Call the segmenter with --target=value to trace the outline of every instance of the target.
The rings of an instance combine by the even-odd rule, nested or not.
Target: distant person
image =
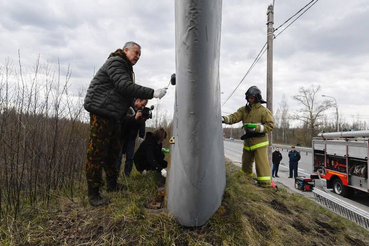
[[[296,178],[298,175],[298,162],[301,158],[300,153],[297,151],[296,151],[294,146],[292,146],[291,149],[288,154],[289,160],[289,178]]]
[[[109,204],[109,199],[100,197],[99,188],[103,186],[102,169],[104,169],[107,183],[108,191],[115,191],[124,189],[123,185],[117,183],[118,173],[116,165],[121,146],[120,141],[120,122],[126,114],[129,107],[134,98],[150,99],[154,97],[161,99],[166,93],[165,89],[161,89],[155,90],[135,84],[133,68],[141,56],[141,46],[134,42],[127,42],[123,48],[111,53],[106,61],[98,71],[92,80],[87,91],[84,103],[84,107],[90,114],[90,137],[87,152],[86,177],[87,179],[89,203],[93,206],[103,206]]]
[[[124,176],[129,177],[132,171],[133,163],[134,153],[137,136],[139,133],[139,138],[143,140],[145,136],[145,123],[147,119],[147,115],[142,115],[142,110],[147,104],[149,100],[146,99],[135,98],[132,107],[129,108],[127,115],[123,119],[121,125],[121,141],[122,145],[121,149],[117,163],[117,168],[119,173],[121,167],[122,159],[124,153],[126,158],[125,157]]]
[[[163,177],[166,177],[167,171],[164,169],[167,168],[167,161],[164,160],[165,156],[162,152],[162,143],[167,137],[167,132],[162,128],[156,129],[153,133],[147,132],[144,140],[139,147],[134,156],[134,162],[137,170],[141,173],[146,170],[147,171],[156,171],[162,174]]]
[[[268,159],[267,148],[269,144],[267,133],[273,131],[274,123],[273,116],[269,110],[261,105],[263,103],[267,103],[262,98],[260,89],[256,86],[252,86],[246,91],[245,95],[247,102],[246,106],[241,107],[233,114],[226,116],[222,116],[223,120],[222,122],[226,124],[234,124],[242,121],[244,125],[245,134],[240,138],[245,141],[243,145],[242,166],[241,172],[249,176],[253,176],[253,162],[255,162],[258,184],[263,187],[270,187],[271,185],[270,167]]]
[[[273,152],[272,157],[273,168],[272,169],[272,175],[273,179],[275,177],[279,177],[278,174],[279,167],[280,163],[283,158],[281,153],[280,152],[279,147],[276,147],[276,150]]]

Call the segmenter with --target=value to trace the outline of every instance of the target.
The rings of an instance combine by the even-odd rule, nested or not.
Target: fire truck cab
[[[369,176],[368,159],[369,147],[368,143],[369,137],[369,131],[351,131],[349,132],[342,132],[322,133],[313,139],[312,145],[313,153],[313,170],[315,174],[320,175],[320,178],[326,179],[327,188],[333,188],[333,191],[338,194],[349,198],[357,190],[364,192],[369,193],[368,174]]]

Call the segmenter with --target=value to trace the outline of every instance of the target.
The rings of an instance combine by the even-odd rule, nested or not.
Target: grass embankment
[[[77,198],[72,201],[64,197],[58,197],[48,209],[40,208],[24,211],[20,219],[16,221],[8,220],[7,225],[2,223],[0,229],[0,245],[155,245],[369,245],[369,232],[349,221],[330,212],[313,202],[299,195],[291,194],[284,189],[265,189],[257,187],[252,180],[239,172],[237,167],[227,164],[227,184],[222,205],[206,225],[199,228],[185,228],[176,223],[173,217],[160,210],[146,209],[147,205],[155,199],[158,206],[162,199],[158,191],[158,187],[163,185],[160,176],[153,173],[145,175],[140,175],[134,172],[130,179],[121,179],[129,188],[127,192],[103,194],[110,197],[113,203],[109,206],[100,208],[91,207],[88,203],[85,190],[80,190]]]

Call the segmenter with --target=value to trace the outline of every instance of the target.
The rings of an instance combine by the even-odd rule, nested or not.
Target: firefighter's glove
[[[166,89],[157,89],[156,91],[155,89],[153,96],[154,98],[158,98],[161,99],[166,93]]]
[[[139,142],[140,145],[144,140],[143,138],[139,138],[138,142]]]
[[[167,175],[167,171],[164,169],[161,170],[161,174],[165,179]]]
[[[222,123],[225,123],[224,118],[222,115]]]

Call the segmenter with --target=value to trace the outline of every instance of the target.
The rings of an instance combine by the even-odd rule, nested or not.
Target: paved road
[[[282,154],[283,158],[279,167],[279,173],[278,171],[279,178],[273,178],[273,181],[278,184],[281,183],[289,188],[294,192],[301,194],[311,199],[314,199],[314,196],[312,192],[303,192],[299,190],[295,189],[295,184],[293,179],[288,178],[289,174],[289,166],[288,151],[290,150],[290,146],[278,145]],[[233,161],[236,165],[241,166],[242,148],[243,142],[238,140],[231,141],[229,140],[224,140],[224,149],[226,157]],[[298,170],[299,176],[305,176],[309,177],[312,172],[312,152],[310,148],[304,148],[295,146],[297,150],[300,151],[301,157]],[[341,196],[336,195],[333,191],[330,191],[330,194],[366,211],[369,212],[369,196],[363,193],[355,194],[354,198],[350,199],[345,198]],[[315,188],[319,189],[323,189],[322,183],[317,179]]]

